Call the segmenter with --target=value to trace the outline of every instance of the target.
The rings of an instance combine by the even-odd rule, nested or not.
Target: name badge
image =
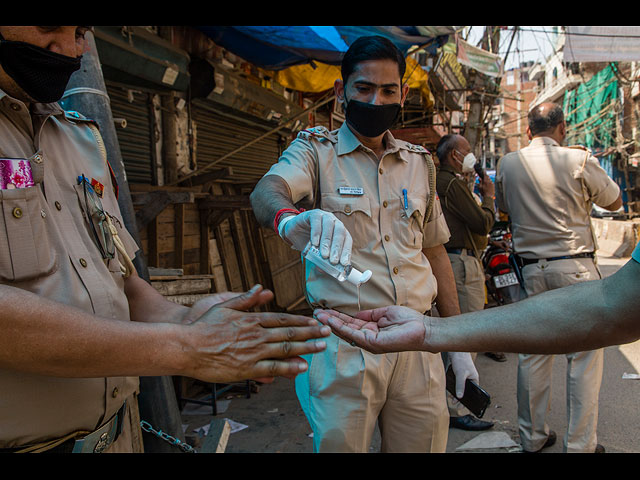
[[[339,194],[342,195],[363,195],[364,193],[363,188],[359,187],[339,187]]]

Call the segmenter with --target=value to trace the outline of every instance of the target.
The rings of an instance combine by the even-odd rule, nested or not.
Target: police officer
[[[60,99],[71,74],[80,67],[87,26],[1,26],[0,31],[0,333],[0,450],[11,452],[107,452],[140,451],[140,421],[136,413],[137,376],[181,375],[216,382],[297,374],[307,366],[296,356],[324,349],[324,344],[306,341],[330,334],[319,330],[314,319],[270,313],[246,313],[241,311],[266,303],[273,295],[259,287],[216,306],[226,295],[212,296],[188,308],[169,302],[136,274],[131,262],[139,248],[126,230],[117,202],[116,192],[95,124],[80,115],[63,111],[56,101]]]
[[[466,138],[460,135],[444,135],[439,142],[436,151],[440,163],[437,176],[437,190],[445,217],[451,236],[445,247],[452,266],[461,313],[482,310],[485,305],[485,277],[480,257],[488,242],[488,235],[495,221],[494,186],[488,174],[482,179],[481,188],[482,199],[480,204],[476,201],[463,175],[475,175],[474,167],[477,161]],[[477,419],[457,401],[448,395],[450,419],[450,426],[466,430],[485,430],[492,427],[493,423]]]
[[[530,110],[528,132],[531,142],[527,147],[504,156],[498,164],[496,183],[498,207],[509,215],[512,227],[514,252],[521,266],[525,290],[529,296],[572,284],[601,278],[595,260],[596,244],[590,222],[590,207],[593,202],[609,210],[615,210],[622,205],[620,190],[617,184],[607,176],[597,160],[584,148],[568,148],[562,146],[566,136],[566,125],[561,107],[552,103],[544,103]],[[585,452],[604,451],[597,443],[598,398],[603,366],[603,350],[568,353],[567,405],[568,427],[564,440],[564,449],[568,452]],[[521,440],[525,451],[538,451],[555,442],[555,433],[550,431],[545,419],[548,410],[553,357],[521,354],[519,358],[518,379],[518,415]]]
[[[338,130],[332,131],[319,127],[300,133],[251,194],[252,207],[261,224],[275,229],[294,249],[302,250],[310,240],[334,264],[352,265],[361,271],[372,270],[371,280],[359,287],[339,282],[307,262],[305,268],[307,298],[310,304],[353,314],[362,309],[391,304],[406,305],[422,312],[429,311],[434,300],[443,316],[459,313],[451,267],[443,245],[450,235],[430,181],[435,182],[430,154],[423,148],[395,139],[388,130],[395,122],[409,88],[402,81],[406,64],[400,51],[384,37],[360,37],[351,45],[342,62],[342,79],[335,82],[336,97],[345,105],[346,121]],[[298,397],[314,431],[314,452],[367,452],[377,420],[382,434],[382,450],[386,452],[443,452],[446,446],[448,427],[443,366],[439,355],[410,352],[382,356],[372,355],[335,337],[330,337],[325,356],[312,358],[309,374],[295,380]],[[451,358],[461,395],[466,377],[478,378],[469,353],[454,353]],[[295,207],[302,201],[310,208],[302,212]]]

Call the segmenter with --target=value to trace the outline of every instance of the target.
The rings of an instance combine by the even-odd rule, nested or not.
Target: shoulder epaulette
[[[566,147],[572,149],[577,149],[585,151],[590,152],[590,149],[582,145],[574,145]]]
[[[317,126],[315,127],[311,127],[303,130],[298,133],[297,138],[305,139],[307,140],[313,137],[319,139],[326,139],[331,141],[335,143],[338,140],[334,133],[329,131],[326,127],[322,126]]]
[[[422,146],[409,143],[408,144],[407,142],[406,147],[409,151],[431,155],[431,153],[426,148]]]
[[[74,121],[78,121],[87,122],[92,124],[99,128],[98,124],[95,120],[88,118],[80,113],[76,111],[68,110],[64,110],[65,117],[70,120]]]

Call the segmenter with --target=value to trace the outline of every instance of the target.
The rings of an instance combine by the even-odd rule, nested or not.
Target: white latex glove
[[[352,238],[343,223],[331,213],[318,209],[314,209],[283,218],[278,225],[278,232],[281,238],[297,250],[302,251],[310,241],[314,246],[318,247],[323,258],[328,258],[331,263],[335,264],[340,263],[345,266],[351,263]]]
[[[479,384],[479,375],[471,357],[471,353],[461,352],[449,352],[448,354],[456,380],[456,398],[462,398],[464,394],[466,380],[469,379]]]

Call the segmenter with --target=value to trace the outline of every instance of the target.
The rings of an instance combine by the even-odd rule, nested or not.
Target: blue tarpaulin
[[[412,46],[422,46],[431,53],[447,41],[448,35],[454,33],[456,27],[386,26],[198,26],[197,28],[219,45],[242,58],[260,67],[271,70],[278,70],[297,65],[308,63],[314,60],[333,65],[339,65],[343,55],[354,40],[361,36],[372,35],[379,35],[389,38],[405,55]]]

